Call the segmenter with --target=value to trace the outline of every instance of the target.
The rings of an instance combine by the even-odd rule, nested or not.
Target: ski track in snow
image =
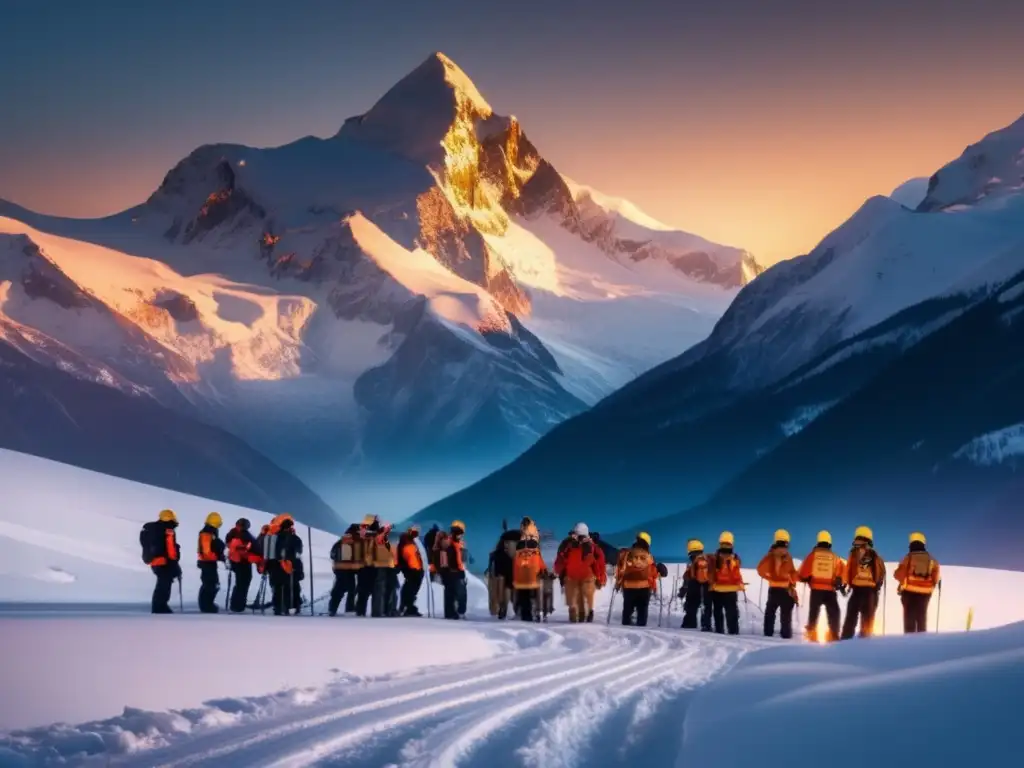
[[[647,749],[664,749],[663,739],[642,738],[657,714],[666,709],[680,723],[685,714],[686,693],[721,673],[747,652],[766,645],[765,640],[702,635],[654,628],[540,625],[489,625],[485,632],[508,646],[508,653],[492,659],[433,669],[299,707],[274,717],[206,731],[163,748],[112,758],[108,765],[169,768],[238,765],[284,768],[338,765],[384,765],[403,768],[453,768],[466,765],[519,765],[525,768],[573,768],[600,754],[602,761],[629,764]]]

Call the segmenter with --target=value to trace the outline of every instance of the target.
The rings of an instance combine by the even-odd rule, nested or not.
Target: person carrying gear
[[[636,626],[646,626],[651,595],[657,592],[659,569],[650,551],[651,537],[645,532],[640,532],[632,546],[619,554],[615,575],[615,585],[623,594],[622,624],[626,626],[633,624],[633,615],[636,615]]]
[[[513,573],[512,582],[516,613],[522,621],[529,622],[540,619],[542,606],[541,578],[547,569],[539,548],[539,542],[531,538],[523,541],[522,548],[517,551],[513,564]]]
[[[515,556],[519,543],[522,539],[522,531],[517,529],[503,531],[491,555],[491,572],[489,578],[489,599],[493,608],[493,612],[500,620],[504,620],[507,616],[509,604],[512,600],[513,565]]]
[[[371,598],[371,616],[376,618],[393,615],[390,609],[390,598],[394,591],[392,582],[396,561],[389,538],[392,525],[388,523],[383,523],[375,536],[367,542],[367,550],[366,561],[368,565],[374,572],[374,580]]]
[[[576,524],[568,543],[557,555],[553,570],[565,587],[565,597],[568,610],[570,623],[593,622],[593,614],[595,589],[603,587],[607,580],[606,566],[601,549],[591,540],[587,525],[581,522]]]
[[[767,554],[762,558],[757,567],[757,574],[767,582],[769,587],[767,600],[764,610],[764,633],[768,638],[774,635],[776,613],[780,614],[780,636],[784,639],[792,639],[792,615],[797,602],[795,586],[797,582],[797,569],[789,551],[790,535],[788,531],[780,529],[775,532],[774,543]]]
[[[201,583],[198,596],[198,605],[201,613],[219,613],[219,607],[216,603],[216,596],[219,590],[219,563],[225,562],[225,546],[219,535],[219,530],[223,523],[220,513],[213,512],[206,517],[204,526],[198,535],[197,554],[197,566],[200,570],[200,579]]]
[[[926,551],[926,539],[923,533],[915,532],[909,536],[909,551],[895,571],[894,577],[900,584],[898,589],[903,607],[905,634],[927,632],[927,613],[931,597],[936,587],[941,584],[939,563]]]
[[[710,632],[712,627],[712,605],[710,589],[710,580],[711,558],[704,554],[704,544],[698,540],[690,540],[687,545],[689,563],[683,575],[683,581],[678,596],[683,602],[684,615],[681,629],[696,629],[698,625],[697,613],[700,609],[700,629],[704,632]]]
[[[444,588],[444,611],[445,619],[458,620],[465,617],[467,606],[467,591],[465,567],[465,549],[464,544],[465,524],[458,520],[454,520],[448,533],[438,531],[434,539],[431,555],[431,566],[440,578]]]
[[[180,553],[175,533],[178,523],[175,513],[168,508],[159,512],[158,520],[144,524],[140,536],[143,562],[149,565],[156,578],[156,584],[152,595],[151,610],[153,614],[169,614],[174,613],[169,604],[174,581],[181,578]]]
[[[331,617],[336,615],[343,598],[345,599],[345,613],[356,613],[356,574],[364,566],[365,552],[365,544],[360,535],[360,528],[358,524],[352,524],[329,551],[335,578],[328,604],[328,613]]]
[[[846,582],[850,587],[851,591],[841,635],[844,640],[853,638],[859,619],[860,623],[860,637],[868,637],[872,635],[874,621],[878,605],[878,595],[884,584],[886,573],[885,564],[873,547],[873,532],[868,526],[861,526],[856,529],[854,541],[847,564]]]
[[[229,565],[234,579],[234,584],[229,600],[230,611],[234,613],[241,613],[245,611],[248,603],[248,593],[252,578],[253,549],[256,541],[250,533],[250,521],[245,518],[239,518],[225,537],[225,544],[227,548]]]
[[[734,549],[734,535],[726,530],[720,535],[718,551],[711,557],[710,581],[714,624],[714,631],[719,634],[724,634],[727,628],[729,635],[739,635],[738,593],[746,590],[741,571],[741,559]]]
[[[419,548],[416,543],[419,533],[419,527],[413,523],[400,537],[398,544],[398,567],[403,577],[400,598],[400,616],[418,617],[422,615],[418,610],[416,603],[419,591],[423,582],[424,574],[423,563]]]
[[[805,628],[805,639],[814,642],[817,637],[817,627],[821,609],[824,607],[829,627],[826,642],[834,642],[840,638],[840,610],[836,591],[845,594],[846,565],[842,558],[832,552],[832,537],[828,531],[823,530],[818,533],[815,547],[802,562],[798,575],[800,581],[809,585],[811,590],[807,624]]]
[[[373,548],[375,539],[380,532],[380,519],[373,515],[366,515],[359,529],[359,536],[364,544],[362,552],[363,557],[356,575],[357,583],[357,595],[355,612],[358,617],[365,617],[370,606],[376,584],[377,570],[373,563]]]
[[[272,594],[273,611],[275,615],[289,615],[294,611],[297,615],[301,606],[301,582],[304,577],[303,564],[300,558],[303,551],[302,539],[294,532],[294,520],[288,513],[275,518],[271,523],[264,549],[270,556],[265,562]]]

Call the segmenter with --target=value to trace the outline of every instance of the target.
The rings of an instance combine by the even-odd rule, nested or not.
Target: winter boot
[[[594,614],[593,610],[589,610],[586,617],[586,623],[591,623],[593,622]]]

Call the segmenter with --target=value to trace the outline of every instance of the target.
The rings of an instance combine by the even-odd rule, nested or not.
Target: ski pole
[[[940,580],[937,585],[938,591],[937,605],[936,626],[936,634],[940,631],[939,627],[941,612],[941,607],[942,581]]]
[[[764,607],[763,598],[764,580],[763,576],[760,580],[760,583],[758,599],[758,606],[763,612],[763,605]]]
[[[225,611],[229,610],[230,597],[231,593],[232,581],[232,571],[229,566],[227,569],[228,572],[227,587],[225,602]]]
[[[882,627],[882,635],[885,636],[886,618],[887,596],[887,581],[883,581],[883,604]]]
[[[182,582],[182,577],[180,576],[178,577],[179,593],[179,609],[182,614],[184,612],[183,605]]]
[[[311,527],[307,525],[308,548],[310,564],[310,615],[314,617],[315,613],[313,607],[315,601],[314,590],[314,567],[312,543]]]
[[[660,575],[658,581],[659,603],[659,610],[658,627],[661,628],[662,624],[662,618],[664,606],[664,602],[663,583],[662,578]]]
[[[615,596],[618,590],[618,586],[614,585],[611,595],[607,617],[606,624],[610,625],[610,623],[613,611],[614,603]]]
[[[751,635],[755,634],[754,631],[754,617],[749,607],[749,602],[746,591],[742,590],[744,597],[744,603],[746,611],[748,618],[748,622],[750,630]]]

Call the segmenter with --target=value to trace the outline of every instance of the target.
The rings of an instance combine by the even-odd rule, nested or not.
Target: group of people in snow
[[[289,514],[278,515],[254,537],[250,532],[250,520],[239,518],[223,540],[219,535],[224,521],[219,513],[213,511],[206,518],[197,540],[197,566],[200,572],[199,610],[204,613],[218,613],[219,609],[216,598],[220,588],[220,563],[227,563],[234,586],[229,596],[228,607],[231,612],[242,613],[250,607],[248,598],[254,569],[262,576],[257,598],[263,608],[270,606],[275,614],[282,615],[298,611],[302,601],[300,584],[304,577],[302,539],[295,531],[295,519]],[[160,512],[157,520],[144,525],[140,534],[143,561],[149,565],[157,579],[152,598],[151,612],[161,614],[173,613],[170,602],[174,581],[181,583],[180,550],[176,536],[178,521],[174,510],[166,509]]]
[[[517,530],[504,527],[487,565],[490,613],[503,621],[510,611],[523,621],[545,621],[554,610],[554,581],[560,582],[570,623],[593,622],[595,593],[607,585],[609,552],[614,556],[614,593],[622,592],[622,625],[646,626],[652,596],[657,595],[668,568],[651,555],[651,536],[641,531],[630,547],[615,551],[580,521],[559,544],[552,569],[548,568],[541,553],[541,536],[533,519],[524,516]],[[465,619],[467,605],[465,525],[457,519],[446,532],[435,525],[425,534],[421,556],[418,525],[411,525],[391,544],[392,525],[367,515],[361,523],[351,525],[329,550],[335,578],[328,600],[328,615],[335,616],[340,609],[358,616],[422,616],[416,602],[427,571],[432,581],[443,584],[444,619]],[[782,638],[793,637],[793,611],[799,603],[797,585],[803,583],[811,590],[805,636],[815,640],[819,615],[824,609],[828,622],[827,642],[855,636],[870,637],[886,577],[885,564],[874,548],[872,529],[857,527],[848,559],[833,553],[831,533],[820,530],[814,547],[798,568],[790,552],[791,536],[784,528],[775,532],[774,542],[757,566],[757,573],[768,586],[763,628],[765,636],[773,636],[777,617]],[[248,519],[240,518],[222,541],[222,515],[213,511],[206,518],[197,540],[197,566],[200,572],[199,611],[218,613],[219,565],[226,562],[233,585],[226,606],[233,613],[270,607],[275,615],[298,614],[302,605],[303,545],[291,514],[279,514],[253,537]],[[688,541],[688,561],[677,596],[683,603],[682,628],[739,635],[739,594],[747,590],[732,532],[721,533],[715,553],[706,554],[701,540]],[[940,565],[927,550],[925,535],[916,531],[909,536],[909,550],[895,571],[907,634],[927,631],[927,609],[934,591],[941,590]],[[172,613],[170,602],[174,581],[181,581],[180,552],[176,536],[177,516],[167,508],[141,531],[142,556],[157,578],[152,599],[152,613]],[[249,601],[254,567],[261,578],[254,604]],[[841,630],[838,596],[850,594]]]
[[[790,552],[791,536],[783,529],[775,531],[774,542],[757,566],[757,573],[768,586],[768,594],[764,609],[764,635],[773,636],[778,615],[781,638],[792,638],[793,609],[799,604],[797,585],[803,583],[811,590],[804,637],[815,641],[820,613],[824,608],[828,625],[826,642],[853,638],[859,628],[860,637],[872,636],[880,594],[885,587],[886,573],[885,563],[875,549],[873,533],[868,526],[856,528],[849,556],[845,559],[832,551],[832,536],[827,530],[819,531],[814,547],[798,568]],[[734,548],[735,541],[732,532],[722,532],[716,553],[705,555],[703,543],[695,539],[688,542],[689,561],[679,593],[684,609],[683,628],[697,629],[699,611],[701,631],[711,631],[713,618],[715,632],[739,634],[738,594],[745,591],[746,585],[740,572],[741,561]],[[939,562],[927,551],[925,534],[914,532],[909,536],[909,549],[894,573],[903,608],[905,633],[927,632],[927,613],[932,595],[941,586]],[[849,592],[846,614],[840,631],[840,609],[837,593],[845,595]]]

